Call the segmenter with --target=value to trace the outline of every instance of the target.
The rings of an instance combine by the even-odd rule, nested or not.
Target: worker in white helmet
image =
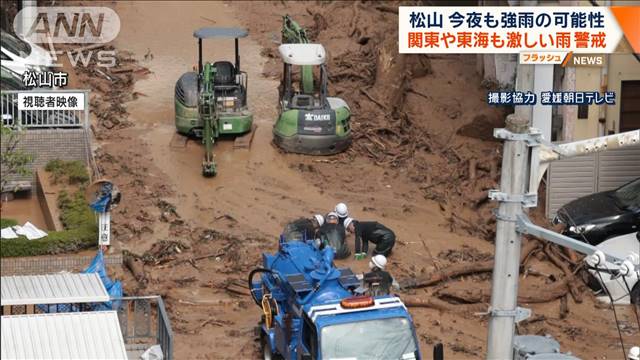
[[[345,220],[349,215],[348,209],[346,204],[344,203],[339,203],[334,207],[334,211],[338,216],[340,225],[344,225]]]
[[[370,272],[364,274],[363,279],[364,284],[368,287],[372,296],[388,295],[393,282],[393,278],[390,273],[384,270],[387,263],[387,258],[383,255],[376,255],[371,258],[369,264]]]
[[[316,233],[321,226],[325,223],[325,218],[321,215],[317,214],[310,218],[300,218],[290,222],[286,225],[283,231],[283,235],[286,241],[291,241],[296,240],[301,241],[305,239],[309,240],[315,238]]]
[[[640,347],[636,346],[632,347],[631,347],[628,353],[628,360],[640,360]]]
[[[326,215],[325,219],[327,224],[339,224],[339,215],[335,212],[330,212]]]
[[[326,222],[316,231],[316,237],[319,241],[318,247],[321,249],[326,246],[330,246],[334,248],[336,259],[343,259],[348,257],[352,254],[346,243],[346,233],[344,227],[340,224],[338,215],[334,212],[330,212],[326,217]]]
[[[396,238],[395,234],[392,230],[377,222],[373,221],[361,221],[355,220],[349,217],[345,220],[344,225],[346,231],[351,234],[355,234],[355,260],[361,260],[367,257],[369,242],[375,244],[375,248],[373,251],[373,255],[380,255],[389,256],[395,244]]]

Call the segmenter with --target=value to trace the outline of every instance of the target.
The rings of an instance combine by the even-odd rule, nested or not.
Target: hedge
[[[58,198],[58,206],[60,210],[60,219],[66,230],[49,232],[46,237],[35,240],[28,240],[23,235],[16,239],[4,239],[0,241],[0,257],[34,256],[79,251],[97,246],[98,236],[98,229],[95,218],[85,199],[83,186],[72,195],[65,191],[61,191]],[[12,219],[1,219],[2,227],[11,226],[18,224]],[[68,165],[64,162],[57,162],[53,168],[75,168],[77,165]],[[83,174],[76,173],[75,179],[84,179]]]

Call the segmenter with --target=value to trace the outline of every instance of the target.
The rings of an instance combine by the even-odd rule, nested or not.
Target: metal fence
[[[153,345],[160,345],[163,354],[163,358],[169,360],[173,360],[173,334],[167,313],[161,296],[141,296],[135,297],[112,298],[111,300],[115,303],[121,302],[117,309],[121,329],[125,343],[129,351],[137,351],[141,352]],[[156,321],[152,321],[155,316]]]
[[[4,90],[0,92],[0,112],[2,116],[2,124],[5,126],[17,126],[23,128],[83,128],[88,129],[89,125],[89,90],[40,90],[24,91]],[[49,94],[53,95],[63,93],[84,93],[84,105],[83,110],[18,110],[18,93],[28,93]]]
[[[47,256],[41,257],[5,258],[0,259],[0,271],[3,276],[20,275],[45,274],[53,273],[63,271],[75,272],[84,269],[94,259],[94,255],[89,256],[69,256],[51,257]],[[124,262],[122,254],[104,255],[104,260],[106,265],[120,265]]]

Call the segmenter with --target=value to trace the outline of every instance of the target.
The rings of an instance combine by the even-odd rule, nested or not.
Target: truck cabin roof
[[[402,317],[405,318],[409,316],[408,311],[400,299],[394,296],[375,297],[375,306],[356,309],[344,309],[340,306],[340,302],[329,304],[310,306],[305,306],[305,311],[310,320],[319,328],[331,325],[354,322],[372,320]]]
[[[324,48],[321,44],[284,44],[279,46],[279,52],[282,59],[286,64],[295,65],[321,65],[325,63],[326,59],[326,52]]]

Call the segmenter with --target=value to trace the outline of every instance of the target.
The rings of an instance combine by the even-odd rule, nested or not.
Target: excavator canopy
[[[324,47],[320,44],[284,44],[279,46],[279,52],[282,59],[286,64],[297,65],[320,65],[325,63],[326,59],[326,53]]]

